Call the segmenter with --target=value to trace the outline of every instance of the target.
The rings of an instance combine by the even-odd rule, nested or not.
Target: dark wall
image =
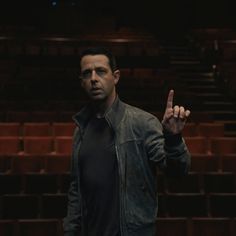
[[[0,6],[0,18],[1,24],[23,24],[34,25],[38,27],[42,30],[58,29],[76,31],[79,25],[86,25],[87,22],[94,22],[94,25],[100,19],[106,17],[110,17],[114,20],[114,24],[118,26],[135,26],[139,25],[144,26],[153,30],[178,30],[196,27],[235,27],[236,21],[236,14],[234,14],[233,0],[167,0],[163,1],[157,0],[134,1],[122,0],[118,1],[112,0],[90,0],[49,0],[31,1],[27,0],[17,1],[8,1],[7,4],[1,1]],[[51,5],[53,1],[57,2],[56,6]]]

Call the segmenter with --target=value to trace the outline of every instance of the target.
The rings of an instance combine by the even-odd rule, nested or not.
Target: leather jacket
[[[156,117],[140,109],[124,103],[117,97],[114,103],[105,115],[105,118],[115,134],[115,147],[118,164],[119,175],[120,221],[120,228],[121,236],[151,236],[155,234],[155,224],[158,208],[156,172],[156,167],[158,167],[167,174],[174,175],[182,175],[187,173],[190,165],[190,155],[181,135],[173,135],[163,134],[163,129],[161,124]],[[73,146],[71,172],[71,183],[68,195],[68,212],[63,223],[65,236],[73,236],[84,235],[83,230],[83,218],[86,214],[86,210],[83,203],[80,190],[79,167],[78,159],[80,146],[85,128],[91,114],[89,108],[85,107],[73,117],[77,125],[75,130]]]

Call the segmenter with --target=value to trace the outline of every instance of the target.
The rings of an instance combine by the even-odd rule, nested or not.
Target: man
[[[150,236],[155,234],[155,221],[157,213],[157,194],[156,167],[171,175],[182,175],[187,173],[190,161],[190,156],[186,146],[181,136],[181,132],[190,113],[181,106],[173,106],[174,90],[169,92],[165,113],[161,124],[156,117],[146,112],[122,102],[116,92],[116,86],[120,77],[120,73],[116,66],[115,60],[110,52],[102,48],[94,48],[83,51],[80,62],[81,86],[86,92],[90,100],[89,104],[73,117],[77,126],[74,136],[72,159],[71,182],[68,197],[68,213],[64,221],[64,232],[66,236],[80,235],[93,236]]]

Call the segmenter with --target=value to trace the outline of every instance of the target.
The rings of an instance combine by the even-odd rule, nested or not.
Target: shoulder
[[[125,103],[126,109],[127,116],[128,115],[132,115],[140,119],[157,119],[157,117],[150,113],[144,110],[139,108]]]
[[[126,108],[126,110],[125,115],[128,120],[133,122],[137,125],[145,126],[151,123],[154,123],[159,125],[160,123],[159,119],[154,115],[146,111],[134,106],[127,104],[125,104]]]

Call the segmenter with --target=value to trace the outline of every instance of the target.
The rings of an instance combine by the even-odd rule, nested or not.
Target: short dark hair
[[[80,62],[83,57],[87,55],[105,55],[108,59],[109,64],[112,71],[113,72],[118,69],[117,66],[116,59],[114,55],[113,55],[111,51],[106,48],[102,47],[91,47],[93,48],[88,48],[82,51],[80,55]],[[79,74],[81,71],[81,66],[79,63]]]

